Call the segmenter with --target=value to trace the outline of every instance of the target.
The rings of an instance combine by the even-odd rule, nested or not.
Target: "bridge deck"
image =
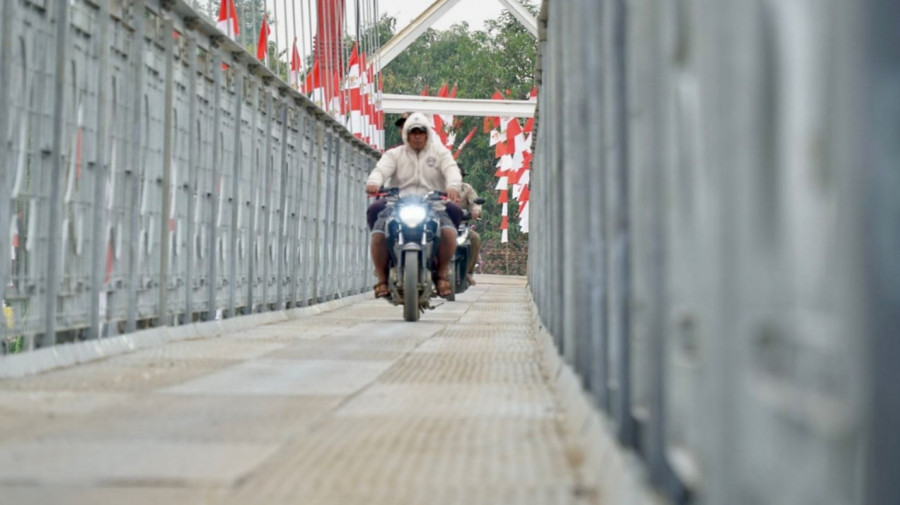
[[[453,303],[444,303],[415,324],[401,322],[401,309],[370,299],[334,311],[218,337],[181,342],[16,380],[0,380],[0,494],[7,503],[252,504],[513,504],[556,504],[580,502],[577,462],[564,428],[564,417],[541,360],[541,347],[534,333],[529,298],[522,278],[487,277]]]

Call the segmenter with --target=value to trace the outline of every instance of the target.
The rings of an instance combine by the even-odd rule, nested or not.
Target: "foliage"
[[[498,18],[487,22],[485,31],[472,31],[466,23],[458,24],[445,31],[428,30],[383,70],[384,93],[418,95],[426,86],[430,87],[432,96],[443,83],[458,85],[458,97],[486,99],[499,90],[513,99],[525,99],[532,89],[537,46],[535,38],[510,14],[506,11]],[[519,233],[516,200],[511,200],[509,206],[509,245],[500,247],[501,204],[497,202],[494,149],[488,145],[489,137],[482,129],[483,117],[462,117],[457,136],[457,143],[474,127],[478,128],[476,135],[461,153],[458,162],[467,172],[466,180],[485,198],[484,217],[477,227],[483,238],[487,271],[497,273],[524,274],[527,235]],[[385,16],[378,24],[382,42],[388,40],[394,31],[395,20]],[[387,115],[387,146],[400,144],[399,133],[391,127],[397,115]],[[537,10],[533,5],[525,4],[535,15]]]
[[[237,40],[250,54],[255,54],[258,39],[263,18],[267,13],[270,24],[274,17],[272,12],[267,11],[264,0],[234,0],[238,19],[239,33]],[[221,0],[197,0],[194,5],[199,12],[207,16],[214,25],[218,21]],[[270,45],[270,58],[275,55],[273,41]]]

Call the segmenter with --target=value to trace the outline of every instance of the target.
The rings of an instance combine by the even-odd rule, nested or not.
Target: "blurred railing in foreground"
[[[886,0],[770,1],[544,0],[541,17],[538,122],[531,200],[530,284],[543,321],[601,409],[613,420],[619,441],[643,456],[652,483],[672,500],[716,504],[900,504],[900,449],[896,430],[900,423],[900,338],[900,29],[900,4]]]

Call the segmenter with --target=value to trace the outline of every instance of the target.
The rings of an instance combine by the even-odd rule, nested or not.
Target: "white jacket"
[[[400,188],[401,195],[415,194],[424,195],[431,191],[447,191],[453,189],[459,191],[462,179],[459,168],[448,149],[434,140],[434,136],[430,134],[431,127],[426,117],[420,113],[414,113],[406,120],[402,132],[403,145],[390,149],[384,153],[369,177],[366,184],[382,186],[389,180],[392,185]],[[410,147],[407,138],[409,130],[415,126],[423,127],[430,132],[424,148],[418,153]]]

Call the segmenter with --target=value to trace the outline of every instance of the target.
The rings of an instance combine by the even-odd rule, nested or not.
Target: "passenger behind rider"
[[[386,181],[390,181],[392,186],[400,188],[400,197],[413,194],[424,195],[432,191],[443,191],[447,193],[446,210],[437,212],[442,226],[437,257],[437,291],[439,296],[446,297],[452,293],[448,273],[449,264],[455,251],[457,230],[462,218],[462,211],[458,205],[461,180],[460,171],[449,150],[438,142],[433,141],[429,131],[430,125],[424,114],[414,112],[405,121],[401,134],[403,145],[389,149],[382,156],[366,182],[366,190],[369,195],[376,195]],[[389,257],[388,244],[385,234],[386,221],[389,215],[385,200],[379,199],[372,203],[367,210],[367,219],[371,234],[371,254],[377,279],[374,289],[376,298],[388,296],[388,277]]]
[[[478,197],[477,191],[465,181],[461,183],[460,198],[460,206],[464,211],[468,209],[472,220],[480,220],[482,213],[482,205],[474,202]],[[470,286],[476,285],[473,275],[475,266],[477,261],[481,246],[481,237],[474,229],[470,229],[469,234],[470,248],[466,273],[467,280]],[[466,170],[460,166],[460,171],[463,178],[466,176]]]

